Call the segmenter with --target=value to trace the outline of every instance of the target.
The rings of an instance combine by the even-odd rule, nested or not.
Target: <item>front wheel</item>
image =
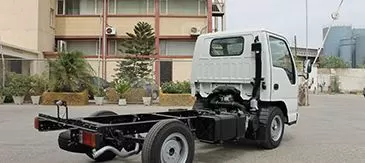
[[[150,130],[146,137],[143,145],[142,154],[142,163],[163,163],[167,162],[180,163],[192,163],[194,155],[194,141],[193,136],[191,132],[186,125],[184,125],[181,121],[177,120],[163,120],[154,125]]]
[[[262,108],[259,119],[260,120],[260,124],[258,132],[258,136],[260,145],[261,146],[266,149],[272,149],[278,147],[280,144],[283,136],[284,130],[284,117],[282,112],[280,108],[276,107],[269,107],[267,108]]]

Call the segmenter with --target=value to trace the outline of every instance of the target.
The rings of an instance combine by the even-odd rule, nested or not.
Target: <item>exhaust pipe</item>
[[[104,152],[109,151],[110,151],[119,156],[119,157],[126,158],[139,153],[141,149],[139,148],[141,148],[139,144],[140,143],[136,143],[136,148],[132,151],[125,153],[120,151],[114,147],[110,146],[106,146],[96,151],[94,148],[93,153],[94,154],[92,154],[94,158],[96,158],[103,154]]]

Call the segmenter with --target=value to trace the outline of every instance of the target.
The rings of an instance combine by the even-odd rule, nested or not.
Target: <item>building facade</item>
[[[31,0],[24,1],[19,0],[1,2],[0,9],[2,22],[12,22],[0,25],[0,41],[7,45],[13,45],[32,52],[34,56],[30,58],[25,55],[14,56],[19,58],[24,63],[28,62],[28,68],[33,70],[26,72],[31,74],[41,71],[41,68],[31,68],[33,63],[39,63],[45,58],[54,58],[60,49],[68,51],[81,51],[98,74],[109,81],[113,79],[117,62],[123,58],[120,51],[120,40],[126,37],[126,32],[132,32],[135,25],[141,21],[151,24],[155,33],[155,45],[156,51],[154,67],[154,75],[157,81],[188,80],[190,76],[191,61],[197,35],[224,29],[223,12],[224,1],[220,0],[126,0],[51,0],[47,1]],[[5,55],[9,58],[14,57],[10,54]]]
[[[151,24],[154,29],[155,35],[155,46],[156,52],[154,66],[154,74],[156,81],[161,82],[176,80],[188,80],[190,76],[191,59],[193,54],[196,39],[199,34],[207,33],[213,31],[213,0],[132,0],[57,0],[56,9],[56,14],[55,41],[57,47],[63,46],[69,51],[77,50],[83,52],[95,70],[100,70],[100,75],[109,81],[113,79],[114,71],[118,60],[122,59],[120,48],[120,40],[126,37],[126,32],[132,32],[135,25],[141,21]],[[52,52],[44,52],[45,56],[52,57]]]

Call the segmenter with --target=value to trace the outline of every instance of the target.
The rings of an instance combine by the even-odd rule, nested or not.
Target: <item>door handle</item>
[[[279,88],[279,84],[274,84],[274,90],[278,90]]]

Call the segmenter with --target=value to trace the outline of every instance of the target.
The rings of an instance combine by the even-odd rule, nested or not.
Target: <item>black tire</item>
[[[115,158],[116,156],[117,155],[112,152],[110,151],[107,151],[100,155],[99,157],[95,158],[93,157],[92,152],[90,149],[87,153],[86,151],[86,155],[97,162],[102,162],[111,160]],[[98,111],[93,113],[93,114],[90,115],[90,117],[97,117],[104,116],[108,116],[119,115],[116,113],[111,111],[101,110],[103,111]]]
[[[92,149],[82,144],[75,142],[71,141],[71,131],[69,130],[66,131],[62,132],[59,135],[58,140],[58,144],[60,148],[66,151],[77,153],[84,153]]]
[[[266,149],[273,149],[279,146],[281,142],[284,132],[284,117],[282,112],[280,108],[273,106],[275,107],[272,107],[262,108],[260,113],[259,122],[258,136],[259,144],[262,147]],[[279,136],[276,136],[276,140],[272,137],[271,126],[274,120],[274,117],[277,121],[279,117],[282,123],[278,125],[282,129],[278,131]]]
[[[185,139],[187,143],[187,154],[186,161],[183,163],[192,163],[194,158],[194,151],[195,149],[193,136],[191,132],[186,125],[184,125],[181,121],[172,119],[173,120],[164,120],[159,122],[152,127],[146,137],[144,141],[142,152],[142,163],[160,163],[161,161],[161,154],[162,146],[164,142],[169,136],[177,133],[182,135]]]
[[[105,116],[109,116],[118,115],[118,114],[112,111],[102,110],[100,111],[98,111],[91,114],[90,117],[96,117]]]

